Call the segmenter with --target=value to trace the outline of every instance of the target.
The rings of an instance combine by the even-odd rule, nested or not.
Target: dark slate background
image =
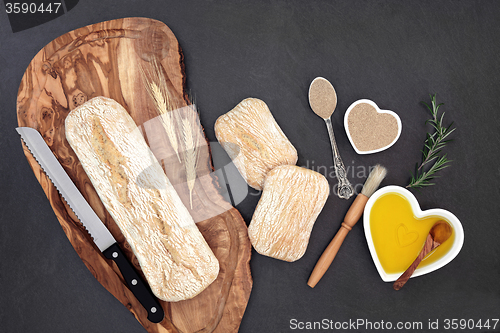
[[[299,164],[315,169],[332,166],[331,151],[324,122],[310,111],[307,99],[307,87],[316,76],[328,77],[338,92],[338,108],[332,117],[340,151],[354,184],[363,184],[365,174],[357,172],[377,162],[385,165],[389,172],[384,184],[406,185],[415,163],[419,160],[429,115],[419,101],[429,101],[429,94],[437,93],[438,102],[444,102],[445,123],[453,121],[457,129],[446,151],[453,161],[432,187],[414,192],[423,209],[440,207],[451,211],[461,220],[465,233],[465,243],[458,257],[440,270],[412,280],[398,293],[380,279],[370,256],[361,222],[352,230],[332,266],[316,288],[311,289],[305,284],[316,261],[337,230],[351,202],[331,195],[315,225],[306,254],[296,263],[286,263],[253,253],[251,264],[254,286],[239,332],[290,332],[290,319],[313,322],[325,319],[341,322],[363,319],[373,322],[422,322],[426,333],[429,321],[438,321],[443,332],[445,319],[472,319],[476,322],[500,317],[500,264],[499,260],[500,214],[499,102],[500,2],[496,1],[184,1],[110,1],[82,0],[70,11],[58,18],[34,28],[13,33],[3,6],[0,15],[0,127],[0,326],[2,332],[145,332],[133,316],[92,277],[67,240],[25,158],[16,131],[16,95],[20,80],[29,62],[42,47],[62,34],[89,24],[122,17],[141,16],[161,20],[172,29],[184,51],[188,88],[195,98],[209,139],[215,141],[213,126],[216,118],[248,96],[265,100],[283,130],[298,150]],[[373,99],[381,108],[396,111],[403,121],[403,132],[398,142],[387,151],[371,155],[357,155],[350,145],[342,125],[344,112],[352,102],[362,98]],[[248,224],[260,196],[251,190],[248,198],[236,206]],[[500,322],[495,330],[474,328],[463,332],[500,332]],[[336,183],[328,168],[327,174],[331,187]],[[359,327],[356,332],[366,332],[365,327]]]

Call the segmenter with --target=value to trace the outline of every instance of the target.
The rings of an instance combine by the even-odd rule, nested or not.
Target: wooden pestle
[[[328,269],[335,257],[346,236],[352,228],[358,221],[363,213],[366,204],[369,198],[375,191],[378,187],[386,174],[386,169],[380,165],[376,165],[370,174],[363,187],[362,191],[356,198],[349,209],[339,230],[325,250],[316,264],[307,283],[313,289]]]

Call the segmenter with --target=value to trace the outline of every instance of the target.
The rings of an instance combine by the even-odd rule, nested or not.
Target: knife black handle
[[[122,274],[129,288],[148,313],[148,320],[154,323],[158,323],[162,321],[164,317],[164,313],[163,309],[154,295],[153,295],[148,286],[133,267],[116,242],[103,252],[106,258],[111,259],[116,263]]]

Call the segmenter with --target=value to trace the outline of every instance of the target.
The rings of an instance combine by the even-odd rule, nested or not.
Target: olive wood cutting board
[[[196,178],[191,194],[187,185],[184,166],[163,132],[151,130],[161,125],[156,105],[144,85],[145,74],[155,67],[176,106],[185,109],[190,104],[186,93],[183,54],[178,42],[171,30],[162,22],[145,18],[125,18],[87,26],[65,34],[45,46],[32,60],[23,77],[18,91],[17,110],[19,126],[31,127],[39,131],[52,151],[86,199],[116,239],[139,273],[138,262],[118,227],[104,207],[78,159],[66,140],[64,122],[70,111],[93,97],[102,96],[114,99],[128,110],[186,206],[220,263],[220,272],[216,280],[205,290],[193,299],[177,302],[161,302],[166,317],[159,325],[147,321],[147,313],[127,287],[116,265],[101,254],[86,231],[24,145],[24,152],[35,175],[44,190],[63,229],[75,250],[95,278],[126,307],[127,307],[148,332],[237,332],[253,286],[249,265],[251,250],[246,225],[239,212],[223,198],[218,180],[213,171],[209,146],[198,118],[192,127],[197,139],[199,150]]]

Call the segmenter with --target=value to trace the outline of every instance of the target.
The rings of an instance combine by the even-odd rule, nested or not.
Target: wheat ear
[[[198,136],[192,130],[196,131],[195,123],[192,123],[190,118],[195,118],[194,116],[189,118],[182,118],[183,140],[185,148],[184,155],[184,161],[186,173],[187,184],[189,192],[190,198],[190,205],[191,209],[193,208],[192,203],[192,194],[194,187],[197,174],[196,173],[197,166],[198,160],[198,151],[197,142]],[[196,112],[192,111],[195,116]]]
[[[146,87],[155,104],[157,111],[161,118],[161,121],[171,145],[175,152],[180,163],[181,159],[179,153],[179,146],[174,125],[174,120],[171,111],[173,110],[173,106],[170,94],[166,88],[166,83],[159,73],[158,65],[155,63],[152,76],[156,78],[159,83],[155,83],[156,80],[148,80],[146,73],[142,69],[143,76],[146,82]]]

